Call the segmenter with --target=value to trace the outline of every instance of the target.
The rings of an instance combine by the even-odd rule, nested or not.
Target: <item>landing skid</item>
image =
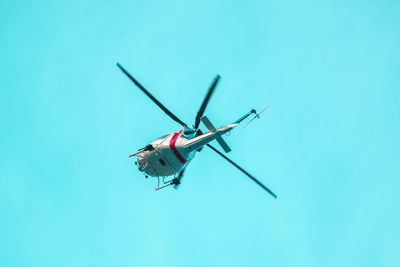
[[[179,185],[180,183],[179,179],[177,178],[176,177],[169,181],[165,182],[163,178],[163,185],[160,186],[160,179],[158,176],[158,184],[156,188],[154,189],[157,191],[166,187],[173,185]]]

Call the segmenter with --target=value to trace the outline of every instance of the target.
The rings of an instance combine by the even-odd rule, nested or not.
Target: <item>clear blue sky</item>
[[[345,266],[400,266],[400,140],[400,49],[400,3],[396,1],[277,1],[158,1],[19,1],[1,0],[0,8],[0,266],[66,266],[174,266],[294,266],[298,267]],[[144,179],[127,155],[163,134],[181,129],[145,97],[115,66],[117,60],[184,121],[191,123],[214,74],[221,73],[222,79],[207,111],[208,117],[218,126],[231,122],[250,109],[273,105],[263,118],[244,128],[240,127],[226,139],[232,148],[231,157],[275,191],[279,197],[275,201],[217,155],[205,149],[191,162],[180,190],[153,191],[155,181]]]

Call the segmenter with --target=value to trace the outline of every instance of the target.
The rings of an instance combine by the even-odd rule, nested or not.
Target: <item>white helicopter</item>
[[[221,156],[246,175],[275,198],[278,198],[273,192],[254,177],[210,144],[209,143],[215,139],[226,153],[231,152],[230,148],[224,140],[222,136],[228,133],[252,114],[256,114],[250,121],[250,122],[259,116],[266,108],[262,112],[258,113],[253,109],[233,123],[217,129],[203,114],[220,78],[219,74],[216,76],[209,89],[197,113],[194,124],[192,129],[182,121],[161,103],[118,63],[117,65],[139,89],[143,92],[172,119],[181,125],[183,129],[177,132],[165,135],[157,139],[151,143],[140,149],[135,153],[128,156],[131,157],[136,156],[137,158],[135,163],[140,171],[145,173],[145,177],[151,176],[158,178],[158,183],[156,190],[172,185],[177,188],[182,180],[185,169],[194,157],[196,153],[201,151],[205,145]],[[209,132],[203,133],[199,128],[201,120]],[[160,186],[160,178],[162,178],[162,183]]]

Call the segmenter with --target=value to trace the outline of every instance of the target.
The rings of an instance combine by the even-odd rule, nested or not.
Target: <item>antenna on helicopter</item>
[[[260,118],[260,115],[266,111],[270,106],[270,105],[266,106],[261,112],[257,113],[255,113],[255,115],[250,121],[246,123],[243,127],[246,127],[247,126],[257,118]]]

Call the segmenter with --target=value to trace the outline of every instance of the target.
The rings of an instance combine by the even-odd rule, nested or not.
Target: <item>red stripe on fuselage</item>
[[[176,148],[176,142],[178,138],[182,132],[182,130],[181,130],[173,135],[170,141],[170,142],[169,146],[173,153],[182,164],[184,164],[186,163],[186,159],[182,156]]]

